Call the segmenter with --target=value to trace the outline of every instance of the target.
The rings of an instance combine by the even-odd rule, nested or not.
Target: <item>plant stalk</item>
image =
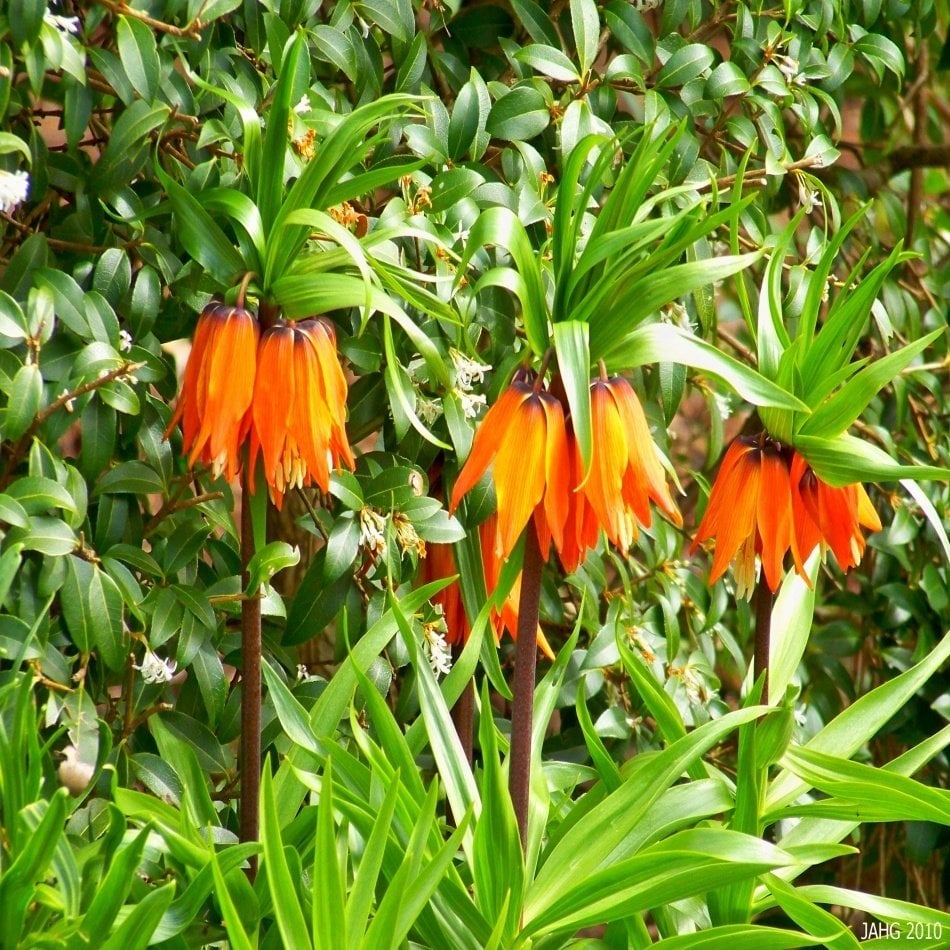
[[[242,701],[241,708],[241,735],[239,761],[240,780],[240,842],[251,842],[259,840],[259,817],[261,754],[261,619],[260,598],[254,595],[241,602]],[[249,582],[248,566],[254,553],[254,543],[250,496],[252,473],[249,466],[245,465],[242,481],[240,550],[242,569],[242,583],[246,587]],[[253,882],[257,868],[257,856],[250,858],[248,877]]]
[[[526,848],[530,783],[533,711],[537,658],[537,634],[539,615],[541,576],[543,561],[534,524],[530,520],[526,529],[515,659],[509,776],[509,788],[518,825],[523,849]]]
[[[753,667],[753,682],[757,681],[763,672],[767,672],[769,660],[771,633],[771,614],[774,601],[774,596],[769,588],[763,572],[757,583],[755,594],[755,633]],[[769,702],[768,677],[767,674],[762,685],[761,703],[767,706]]]

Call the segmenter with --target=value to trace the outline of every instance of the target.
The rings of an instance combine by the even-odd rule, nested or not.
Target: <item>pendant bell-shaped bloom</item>
[[[526,525],[533,516],[542,556],[546,557],[551,541],[559,548],[563,545],[563,531],[569,504],[569,461],[563,409],[558,398],[522,380],[515,380],[490,409],[476,432],[471,452],[454,485],[449,510],[452,514],[463,497],[478,481],[492,462],[497,505],[498,526],[494,546],[496,556],[507,559]]]
[[[328,491],[330,471],[344,464],[353,470],[355,461],[345,433],[346,382],[336,354],[335,336],[332,326],[322,318],[278,324],[264,331],[260,341],[257,378],[254,390],[251,433],[251,465],[262,453],[264,477],[275,505],[281,507],[284,494],[291,489],[317,484],[323,491]]]
[[[177,406],[165,434],[166,438],[179,421],[182,425],[184,449],[192,466],[198,460],[212,467],[215,477],[223,474],[231,481],[240,470],[240,450],[250,426],[250,408],[255,388],[259,326],[255,318],[243,307],[214,303],[205,308],[198,320],[192,350],[189,357]]]
[[[591,388],[593,450],[590,470],[581,488],[600,525],[616,548],[626,553],[639,534],[638,524],[649,528],[651,522],[651,502],[658,506],[676,525],[682,525],[682,518],[671,496],[642,407],[630,383],[620,376],[593,381]]]
[[[471,631],[465,611],[458,581],[453,581],[431,598],[433,603],[441,606],[446,628],[446,643],[462,647],[468,640]],[[499,582],[503,561],[495,554],[494,547],[497,530],[497,516],[492,514],[478,527],[484,578],[489,597],[494,592]],[[451,544],[432,543],[427,546],[427,556],[421,565],[421,581],[425,583],[459,574]],[[501,607],[492,611],[490,620],[494,631],[496,643],[500,643],[503,633],[507,631],[513,640],[517,638],[521,580],[520,572]],[[539,648],[551,661],[556,657],[539,625],[537,635]]]
[[[801,572],[802,559],[795,537],[791,487],[787,449],[763,433],[761,437],[736,439],[727,451],[711,491],[706,512],[699,526],[691,550],[708,539],[715,539],[716,544],[710,579],[711,584],[722,576],[732,561],[737,585],[737,596],[750,596],[755,586],[755,557],[759,556],[766,581],[774,593],[782,578],[785,554],[792,549],[795,562]]]
[[[598,519],[583,490],[579,489],[569,492],[568,509],[562,545],[558,551],[560,561],[565,570],[570,573],[576,570],[585,557],[588,550],[596,546],[600,530]],[[570,486],[579,486],[583,480],[583,462],[573,429],[572,421],[568,419],[567,426],[568,454],[571,461]]]
[[[792,458],[790,475],[796,544],[802,558],[806,558],[817,545],[821,545],[823,552],[830,547],[843,572],[860,563],[866,546],[866,540],[861,528],[877,531],[881,530],[882,524],[863,486],[859,483],[838,487],[830,486],[819,478],[801,455],[795,453]]]

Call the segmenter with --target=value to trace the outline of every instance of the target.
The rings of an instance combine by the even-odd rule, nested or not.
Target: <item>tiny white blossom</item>
[[[78,17],[69,17],[51,13],[47,11],[43,18],[45,23],[63,34],[78,34],[80,27],[80,21]]]
[[[360,511],[360,544],[372,553],[380,556],[386,551],[386,538],[385,534],[386,520],[381,514],[369,507],[363,507]]]
[[[132,349],[133,339],[130,333],[124,329],[119,330],[119,350],[126,353]]]
[[[75,398],[68,398],[63,405],[67,412],[72,413],[75,408]],[[70,391],[67,387],[66,387],[60,395],[60,399],[64,396],[68,396]]]
[[[95,769],[93,765],[82,762],[79,758],[79,752],[75,745],[67,745],[62,753],[64,760],[58,768],[58,777],[61,785],[67,789],[74,797],[83,793],[88,786],[93,777]]]
[[[631,0],[631,6],[639,12],[646,12],[657,8],[662,5],[663,0]]]
[[[439,400],[418,396],[416,403],[416,411],[419,417],[426,425],[431,426],[443,413],[443,407]]]
[[[0,211],[10,213],[28,197],[30,182],[28,172],[21,170],[11,172],[0,170]]]
[[[716,392],[714,397],[720,416],[723,421],[729,419],[732,414],[733,410],[732,402],[728,394]]]
[[[133,664],[133,668],[141,672],[144,680],[148,684],[155,684],[169,682],[174,675],[177,668],[177,662],[170,659],[164,660],[147,648],[146,653],[141,665]]]
[[[303,115],[309,113],[312,109],[311,103],[308,94],[304,94],[297,104],[293,107],[293,112],[298,115]]]
[[[821,197],[818,191],[810,188],[804,180],[799,179],[798,185],[799,193],[799,204],[808,214],[817,207],[821,207],[822,204]]]
[[[301,663],[296,666],[296,675],[298,682],[306,683],[319,679],[316,675],[311,673],[306,665]]]
[[[800,63],[795,59],[786,55],[776,55],[774,61],[787,82],[788,81],[801,85],[808,81],[802,76],[800,79]]]
[[[485,395],[460,391],[459,394],[462,406],[463,413],[466,418],[476,418],[481,408],[487,405],[487,399]]]
[[[450,355],[455,370],[458,389],[465,392],[470,391],[475,382],[481,383],[484,379],[484,375],[493,368],[488,364],[482,364],[468,357],[454,348],[450,348]]]
[[[444,633],[434,624],[423,624],[424,640],[424,651],[435,676],[448,674],[451,670],[452,664],[451,652],[446,641]]]

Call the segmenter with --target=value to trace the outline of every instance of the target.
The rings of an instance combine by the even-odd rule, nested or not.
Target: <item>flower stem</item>
[[[509,787],[523,848],[526,848],[530,779],[532,726],[537,656],[537,634],[539,615],[541,576],[543,561],[534,524],[530,521],[525,531],[525,544],[519,608],[518,634],[516,643],[509,776]]]
[[[261,622],[260,598],[252,597],[242,601],[241,612],[242,692],[241,717],[241,734],[239,764],[241,780],[240,809],[240,842],[258,841],[259,835],[259,810],[261,755]],[[246,586],[249,581],[248,566],[254,553],[254,543],[250,496],[252,473],[249,465],[245,465],[242,481],[241,514],[241,543],[242,583]],[[253,883],[257,868],[257,858],[251,857],[247,875]]]
[[[771,633],[771,615],[774,599],[763,572],[758,581],[755,596],[755,634],[753,668],[753,681],[757,680],[768,669]],[[767,674],[762,686],[761,703],[767,705],[769,701],[768,686],[768,679]]]

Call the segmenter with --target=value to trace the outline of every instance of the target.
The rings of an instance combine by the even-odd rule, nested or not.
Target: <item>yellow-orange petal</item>
[[[563,547],[564,529],[568,513],[570,487],[569,483],[570,465],[564,415],[560,401],[548,393],[540,393],[540,399],[546,418],[546,430],[544,514],[551,537],[557,549]],[[546,558],[549,546],[541,541],[542,556]]]
[[[879,516],[870,499],[863,485],[859,484],[856,486],[857,494],[858,507],[857,511],[859,524],[873,532],[882,530],[882,523]]]
[[[718,529],[710,581],[714,582],[723,575],[743,542],[750,538],[755,530],[755,520],[761,470],[758,450],[751,450],[744,453],[733,468],[728,471],[724,482],[720,476],[714,485],[708,508],[717,514]]]
[[[471,451],[455,482],[449,504],[449,513],[453,514],[464,495],[476,485],[496,455],[502,437],[512,423],[513,415],[524,401],[532,394],[531,387],[521,382],[514,382],[502,394],[496,403],[490,408],[476,431]]]
[[[623,535],[624,505],[622,496],[623,476],[628,464],[628,453],[625,430],[617,406],[606,381],[597,380],[591,385],[591,417],[593,450],[590,468],[583,490],[599,521],[611,540],[625,551]]]
[[[717,536],[722,519],[730,517],[731,500],[724,495],[726,485],[732,485],[736,468],[753,448],[740,439],[735,439],[728,448],[713,485],[705,513],[701,520],[690,548],[692,553],[701,542]]]
[[[493,473],[496,495],[499,531],[497,553],[502,557],[507,558],[543,496],[545,486],[546,416],[540,397],[530,391],[512,415],[503,433],[495,456]]]
[[[776,451],[769,448],[761,451],[761,473],[756,513],[760,555],[764,574],[769,587],[774,593],[782,579],[785,554],[792,545],[792,505],[788,467],[783,457]]]

